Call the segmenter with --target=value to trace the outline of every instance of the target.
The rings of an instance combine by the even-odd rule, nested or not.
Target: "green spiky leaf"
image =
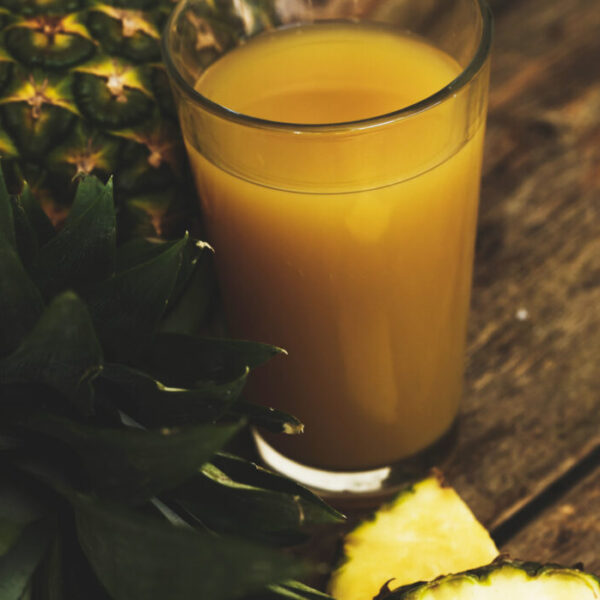
[[[27,525],[37,520],[41,517],[42,506],[31,495],[26,493],[12,481],[5,474],[0,482],[0,558],[8,553]]]
[[[62,535],[57,534],[51,542],[49,548],[37,569],[37,580],[39,584],[36,588],[36,600],[63,600],[68,596],[65,590],[65,567],[68,565],[68,573],[75,573],[80,574],[82,570],[76,568],[71,557],[68,563],[64,560],[63,551]],[[90,600],[94,598],[93,594],[90,594],[89,585],[85,595]],[[83,597],[81,593],[74,597]]]
[[[2,169],[0,164],[0,238],[4,238],[7,242],[13,246],[16,245],[15,233],[14,229],[12,208]]]
[[[230,381],[219,384],[211,382],[200,382],[192,389],[170,388],[142,372],[120,365],[108,364],[105,368],[98,383],[115,406],[146,427],[169,426],[183,425],[192,422],[209,422],[214,421],[225,415],[242,392],[248,375],[247,369]]]
[[[149,350],[147,361],[149,368],[167,383],[178,381],[182,384],[191,386],[198,380],[225,380],[243,371],[246,367],[255,368],[265,363],[275,355],[285,353],[282,349],[269,345],[255,342],[195,337],[167,332],[157,334]]]
[[[175,242],[167,242],[142,238],[135,238],[117,248],[117,272],[123,272],[156,258],[167,249],[173,246]],[[177,301],[187,286],[193,273],[197,268],[197,264],[200,257],[210,246],[202,242],[193,242],[190,239],[190,243],[186,244],[183,250],[181,267],[171,296],[169,300],[169,307]]]
[[[37,235],[30,221],[23,205],[18,197],[12,195],[11,200],[16,238],[17,250],[21,260],[25,266],[29,266],[35,258],[38,252],[39,244]]]
[[[117,253],[117,261],[116,268],[117,272],[123,272],[149,261],[157,257],[167,248],[173,245],[174,242],[166,242],[159,240],[148,239],[140,237],[136,237],[119,246]]]
[[[203,329],[207,323],[211,322],[217,308],[216,299],[218,287],[213,265],[213,257],[211,248],[206,246],[199,256],[193,272],[179,295],[174,297],[170,303],[165,317],[161,323],[161,331],[165,332],[185,334]],[[205,251],[208,247],[211,251]]]
[[[38,431],[64,442],[76,451],[80,457],[95,492],[103,497],[130,503],[138,503],[177,485],[194,475],[201,466],[239,430],[240,425],[236,423],[228,425],[195,425],[180,429],[163,427],[159,430],[146,430],[134,428],[109,429],[84,425],[72,420],[50,414],[40,414],[23,419],[21,424],[28,429]]]
[[[176,491],[177,503],[191,516],[202,521],[205,525],[214,530],[227,533],[237,532],[259,540],[278,543],[299,542],[305,537],[306,528],[315,524],[341,522],[344,517],[305,488],[283,477],[240,458],[227,454],[220,454],[201,468],[199,475]]]
[[[111,352],[113,356],[122,361],[129,361],[139,356],[142,350],[149,346],[173,292],[184,257],[186,246],[194,242],[187,236],[174,244],[169,244],[156,256],[145,262],[127,270],[117,273],[112,277],[86,291],[86,297],[102,342]]]
[[[307,569],[288,556],[241,539],[218,538],[175,527],[130,511],[101,505],[91,499],[79,495],[74,500],[79,540],[98,577],[115,600],[188,600],[192,598],[204,598],[214,600],[227,600],[261,588],[270,582],[281,581],[302,574]]]
[[[52,524],[46,520],[41,520],[27,526],[9,552],[0,558],[0,599],[5,600],[20,600],[37,566],[41,560],[47,548],[54,530]]]
[[[0,129],[0,156],[7,158],[14,158],[18,156],[18,152],[13,142],[4,129]],[[6,63],[0,62],[0,91],[3,86],[3,79],[8,78],[7,73],[11,66]]]
[[[47,243],[56,235],[56,231],[33,194],[29,185],[25,183],[19,198],[19,202],[26,214],[30,225],[36,234],[37,244],[38,249]]]
[[[3,334],[0,338],[0,357],[15,350],[25,335],[32,329],[42,313],[44,308],[43,301],[39,292],[27,274],[14,248],[10,245],[5,237],[0,235],[0,280],[2,284],[2,292],[0,296],[0,330]]]
[[[4,518],[0,516],[0,561],[2,556],[4,556],[13,545],[18,538],[22,530],[21,524]]]
[[[70,288],[80,290],[92,283],[104,279],[114,272],[116,256],[116,226],[113,202],[112,180],[105,185],[94,177],[86,177],[79,184],[73,206],[63,229],[44,246],[40,250],[38,257],[32,267],[33,278],[47,299],[61,291]]]
[[[274,408],[248,402],[242,400],[236,403],[231,409],[231,413],[236,416],[244,418],[251,425],[263,428],[273,433],[293,435],[302,433],[304,430],[304,426],[302,422],[294,416]]]
[[[72,292],[65,292],[52,301],[32,330],[13,353],[0,361],[0,383],[28,383],[33,382],[46,385],[65,395],[80,414],[89,415],[93,410],[93,391],[90,382],[100,373],[102,366],[102,350],[98,342],[88,310],[82,301]]]

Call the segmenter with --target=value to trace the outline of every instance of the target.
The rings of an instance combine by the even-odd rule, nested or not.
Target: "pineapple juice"
[[[452,58],[418,38],[355,24],[334,23],[296,27],[260,35],[211,64],[195,88],[209,99],[236,112],[266,120],[298,124],[274,132],[258,122],[247,128],[211,117],[201,123],[183,124],[190,159],[202,199],[206,226],[215,256],[231,336],[277,344],[289,352],[254,373],[249,389],[252,399],[295,414],[305,425],[304,435],[266,437],[285,456],[307,465],[329,469],[358,470],[390,464],[427,448],[450,428],[457,414],[461,390],[483,137],[483,116],[465,130],[465,98],[451,99],[408,120],[385,118],[344,128],[326,125],[383,115],[418,102],[450,83],[462,70]],[[205,143],[196,140],[193,129],[200,127]]]

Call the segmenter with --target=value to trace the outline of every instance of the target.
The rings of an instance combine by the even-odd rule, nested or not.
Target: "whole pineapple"
[[[9,171],[16,171],[25,178],[55,224],[63,219],[75,188],[74,181],[79,174],[94,174],[105,180],[109,174],[115,173],[115,191],[121,218],[143,235],[170,235],[183,214],[194,210],[194,193],[188,182],[186,161],[172,98],[160,53],[160,33],[175,3],[171,0],[0,0],[0,155]]]

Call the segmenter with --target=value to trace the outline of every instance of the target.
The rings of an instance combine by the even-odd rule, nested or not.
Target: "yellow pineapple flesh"
[[[372,519],[361,524],[344,539],[344,561],[335,571],[330,582],[329,591],[336,600],[372,600],[388,581],[391,590],[417,581],[427,581],[445,574],[458,572],[488,564],[498,555],[498,551],[488,532],[478,521],[453,488],[446,485],[439,474],[434,474],[400,493],[392,502],[378,511]]]

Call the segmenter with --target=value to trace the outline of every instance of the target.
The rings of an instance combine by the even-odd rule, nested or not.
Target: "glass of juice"
[[[266,342],[285,348],[288,354],[255,371],[247,391],[251,399],[296,415],[306,426],[301,436],[254,433],[261,456],[270,466],[330,496],[369,495],[390,487],[414,467],[429,462],[454,429],[460,404],[487,99],[492,20],[484,0],[184,0],[175,8],[164,35],[164,55],[176,98],[179,118],[202,205],[207,235],[213,248],[230,336]]]

